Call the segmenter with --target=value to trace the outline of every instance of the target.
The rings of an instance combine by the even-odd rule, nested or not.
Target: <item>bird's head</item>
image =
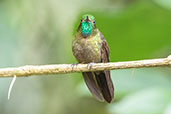
[[[93,34],[91,33],[95,32],[92,30],[96,29],[95,19],[94,16],[87,14],[85,15],[83,15],[81,21],[79,28],[78,26],[78,31],[81,31],[82,36],[85,38],[91,35]]]

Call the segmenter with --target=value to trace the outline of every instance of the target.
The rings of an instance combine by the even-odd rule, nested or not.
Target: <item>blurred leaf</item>
[[[167,36],[171,36],[170,27],[171,29],[171,23],[168,22],[171,20],[171,12],[161,8],[148,1],[142,1],[144,0],[136,2],[135,3],[126,8],[125,8],[119,12],[115,13],[98,13],[98,12],[95,14],[97,27],[99,28],[104,35],[108,42],[110,50],[110,57],[111,61],[121,61],[132,60],[149,58],[156,57],[155,53],[160,50],[166,47],[169,47],[168,52],[163,53],[163,55],[159,54],[158,53],[158,57],[162,57],[166,56],[170,53],[171,45],[171,39]]]
[[[166,108],[163,114],[171,114],[171,102]]]
[[[167,9],[171,10],[171,1],[169,0],[152,0],[155,2],[162,7],[163,7]]]
[[[171,93],[170,89],[158,88],[148,88],[150,89],[145,89],[141,91],[139,91],[135,93],[131,94],[128,96],[124,98],[119,102],[112,105],[111,105],[109,109],[111,113],[124,114],[124,113],[129,114],[161,114],[171,101]]]
[[[132,69],[128,70],[120,70],[112,71],[112,77],[115,87],[115,98],[117,99],[122,97],[132,92],[138,91],[142,89],[153,87],[157,87],[170,88],[171,86],[171,78],[169,78],[169,75],[171,74],[166,74],[162,72],[158,69],[150,68],[152,69],[134,69],[134,71],[132,74]]]

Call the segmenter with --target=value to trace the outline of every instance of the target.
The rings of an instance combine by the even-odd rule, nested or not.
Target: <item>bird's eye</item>
[[[83,20],[84,19],[81,19],[81,23]]]
[[[95,20],[93,20],[94,25],[95,24]]]

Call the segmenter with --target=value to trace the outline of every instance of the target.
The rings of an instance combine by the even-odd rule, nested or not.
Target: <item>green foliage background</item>
[[[76,63],[76,61],[72,54],[71,43],[81,18],[82,14],[89,13],[95,15],[97,26],[104,35],[110,47],[110,61],[124,61],[155,58],[162,57],[167,57],[171,52],[171,22],[171,2],[168,0],[91,0],[84,1],[74,0],[50,0],[48,1],[44,0],[40,1],[30,0],[26,1],[16,0],[0,0],[0,7],[0,67],[10,67],[33,64],[34,65],[70,63]],[[0,78],[0,114],[84,114],[140,114],[171,114],[171,70],[168,68],[150,68],[148,69],[138,69],[122,70],[111,71],[112,77],[115,87],[115,100],[110,104],[98,102],[90,93],[85,85],[85,84],[80,73],[46,76],[17,78],[11,94],[11,99],[7,101],[8,88],[12,78]]]

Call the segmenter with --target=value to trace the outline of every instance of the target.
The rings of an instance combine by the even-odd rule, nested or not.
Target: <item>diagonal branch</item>
[[[171,67],[171,55],[166,58],[155,59],[143,60],[136,61],[120,62],[101,63],[95,63],[91,64],[91,66],[87,64],[80,64],[76,65],[68,64],[48,65],[34,66],[30,65],[13,68],[4,68],[0,69],[0,77],[13,77],[14,75],[18,77],[22,77],[34,75],[39,75],[56,74],[62,74],[76,72],[80,72],[95,71],[110,70],[121,69],[138,68],[156,67]]]

